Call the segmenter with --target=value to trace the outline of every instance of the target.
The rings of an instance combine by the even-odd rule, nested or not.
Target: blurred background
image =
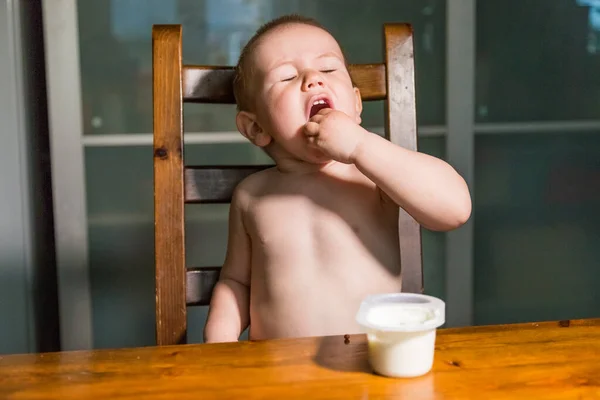
[[[183,62],[193,64],[234,64],[243,45],[261,24],[280,15],[294,12],[319,19],[338,39],[352,63],[382,62],[382,23],[407,22],[414,24],[419,150],[449,160],[468,180],[475,205],[468,225],[452,233],[423,232],[423,254],[426,292],[448,301],[449,325],[491,324],[600,316],[600,2],[592,0],[319,0],[0,0],[0,203],[0,354],[63,349],[143,346],[154,344],[154,297],[151,24],[183,24]],[[264,163],[270,160],[235,131],[233,106],[185,105],[185,162],[198,165]],[[227,206],[203,205],[186,208],[188,266],[221,265],[226,250]],[[383,101],[366,106],[362,125],[379,133],[384,128]],[[201,342],[206,308],[193,308],[188,311],[189,342]]]

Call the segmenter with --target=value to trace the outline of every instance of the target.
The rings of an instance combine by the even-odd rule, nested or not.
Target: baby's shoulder
[[[275,167],[271,167],[251,174],[238,183],[233,193],[232,204],[237,204],[241,202],[246,203],[250,202],[253,199],[259,198],[268,188],[268,183],[272,181],[274,176],[277,172]]]

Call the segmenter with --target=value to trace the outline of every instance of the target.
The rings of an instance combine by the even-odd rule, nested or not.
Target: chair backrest
[[[182,65],[182,30],[180,25],[154,25],[152,32],[153,68],[154,189],[155,221],[156,326],[157,345],[186,343],[186,307],[190,305],[207,305],[219,274],[220,267],[185,268],[184,203],[229,203],[234,188],[243,178],[268,166],[191,167],[184,164],[183,153],[183,103],[235,103],[232,86],[233,67]],[[380,64],[350,65],[350,72],[362,95],[363,101],[386,100],[386,137],[396,144],[412,150],[417,149],[413,40],[412,29],[409,24],[385,24],[384,29],[384,42],[385,62]],[[403,292],[423,292],[420,226],[401,208],[399,216],[400,253]]]

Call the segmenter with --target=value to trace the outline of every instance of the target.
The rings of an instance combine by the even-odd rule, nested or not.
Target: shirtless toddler
[[[471,212],[470,195],[465,182],[450,165],[439,159],[400,147],[360,126],[362,106],[359,90],[353,86],[342,51],[336,40],[314,21],[293,15],[275,20],[261,28],[244,49],[238,64],[234,88],[239,111],[236,120],[238,130],[255,145],[265,149],[277,166],[247,177],[235,190],[230,209],[229,234],[226,258],[212,298],[205,333],[205,342],[236,341],[248,325],[250,340],[351,333],[360,331],[354,317],[363,298],[370,294],[401,291],[397,219],[400,206],[424,227],[431,230],[451,230],[465,223]]]

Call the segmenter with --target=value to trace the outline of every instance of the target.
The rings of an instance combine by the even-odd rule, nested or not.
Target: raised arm
[[[208,317],[204,332],[205,342],[228,342],[237,341],[240,335],[249,326],[249,298],[251,251],[250,240],[243,223],[243,211],[245,207],[244,193],[238,188],[234,194],[230,208],[229,219],[229,229],[227,250],[225,262],[222,268],[219,280],[215,287],[211,301]]]
[[[421,153],[404,149],[373,133],[365,132],[363,139],[357,147],[352,160],[356,166],[364,175],[368,177],[393,201],[408,212],[418,222],[427,229],[439,231],[451,230],[460,226],[468,220],[471,212],[471,201],[469,191],[464,179],[447,163],[440,159]]]
[[[431,156],[402,148],[379,136],[364,129],[353,119],[342,112],[330,109],[323,109],[309,120],[304,130],[309,143],[334,160],[345,163],[353,163],[366,176],[373,181],[384,194],[383,199],[387,197],[405,210],[420,224],[428,229],[442,231],[456,228],[468,221],[471,211],[471,201],[468,188],[463,178],[446,162]]]

